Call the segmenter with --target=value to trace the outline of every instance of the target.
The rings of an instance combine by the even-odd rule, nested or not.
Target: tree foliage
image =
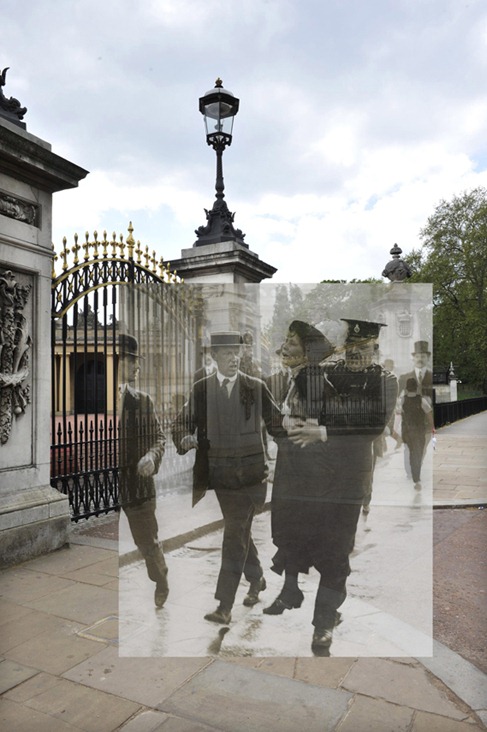
[[[456,373],[462,381],[475,386],[486,386],[487,362],[487,190],[482,187],[455,197],[450,201],[441,201],[421,232],[422,246],[420,250],[415,250],[405,259],[414,271],[410,282],[433,282],[434,363],[436,367],[447,365],[452,361]]]

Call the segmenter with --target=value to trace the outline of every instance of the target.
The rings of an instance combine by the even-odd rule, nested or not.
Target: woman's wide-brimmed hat
[[[289,332],[297,335],[305,348],[308,359],[313,362],[318,363],[329,357],[334,352],[334,347],[321,331],[311,324],[298,320],[294,320],[289,327]]]

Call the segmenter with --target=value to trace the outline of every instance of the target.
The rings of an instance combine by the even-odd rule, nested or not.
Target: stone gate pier
[[[50,330],[52,259],[52,194],[58,191],[76,187],[87,171],[52,152],[50,144],[27,132],[25,123],[21,121],[26,111],[16,99],[4,97],[2,87],[5,83],[5,71],[1,74],[0,95],[0,560],[1,566],[17,563],[60,547],[67,542],[70,522],[67,498],[50,486],[51,334]]]

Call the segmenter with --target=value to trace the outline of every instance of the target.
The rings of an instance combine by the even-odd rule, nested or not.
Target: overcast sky
[[[215,154],[205,143],[203,119],[198,110],[198,98],[213,87],[217,76],[241,100],[232,143],[223,158],[226,201],[251,250],[278,269],[273,281],[290,282],[379,277],[396,241],[406,253],[420,245],[419,232],[439,201],[480,185],[487,186],[487,2],[481,0],[177,0],[0,0],[1,35],[0,68],[10,67],[4,92],[29,108],[24,120],[29,132],[50,142],[54,151],[91,172],[77,189],[54,194],[53,241],[59,249],[63,238],[95,230],[124,233],[132,220],[135,238],[170,261],[195,242],[194,230],[205,221],[204,209],[214,202]]]

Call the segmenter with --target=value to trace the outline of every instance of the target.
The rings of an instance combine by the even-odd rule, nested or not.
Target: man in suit
[[[231,331],[211,334],[211,354],[217,366],[216,372],[194,384],[190,398],[173,425],[172,438],[180,455],[195,447],[197,451],[193,471],[193,505],[201,499],[208,488],[214,489],[224,520],[224,529],[221,564],[215,595],[219,603],[216,611],[206,614],[204,619],[221,624],[230,624],[233,604],[242,574],[251,585],[243,605],[251,606],[258,602],[260,592],[267,588],[263,572],[251,533],[252,520],[256,512],[262,509],[265,501],[267,470],[262,435],[262,421],[270,433],[277,437],[287,435],[281,426],[281,416],[266,385],[260,380],[239,370],[241,339],[240,333]]]
[[[433,375],[431,369],[428,367],[431,355],[428,342],[421,340],[414,343],[414,350],[411,355],[413,359],[414,369],[404,374],[400,375],[399,380],[399,390],[401,394],[405,391],[407,380],[413,378],[417,381],[417,393],[427,398],[431,404],[433,396]]]
[[[421,396],[427,399],[431,406],[433,399],[433,375],[431,370],[428,366],[430,361],[431,354],[428,341],[420,340],[414,343],[414,348],[412,354],[414,368],[410,371],[399,376],[399,393],[402,397],[406,391],[406,386],[409,379],[414,379],[417,384],[416,393]],[[408,478],[412,480],[411,464],[409,450],[409,446],[405,443],[404,452],[404,464],[406,473]],[[427,433],[424,447],[423,458],[430,440],[432,433]]]
[[[202,366],[196,370],[193,376],[193,383],[213,373],[216,369],[216,367],[210,352],[209,346],[204,346],[201,352],[202,360]]]
[[[119,450],[119,495],[121,506],[127,518],[134,542],[144,558],[149,578],[156,583],[154,598],[155,605],[159,608],[163,606],[168,596],[167,567],[158,539],[158,526],[156,516],[156,498],[154,476],[159,470],[164,452],[166,439],[152,401],[149,395],[135,388],[139,364],[138,342],[136,338],[127,334],[119,334],[119,343],[120,435]]]

